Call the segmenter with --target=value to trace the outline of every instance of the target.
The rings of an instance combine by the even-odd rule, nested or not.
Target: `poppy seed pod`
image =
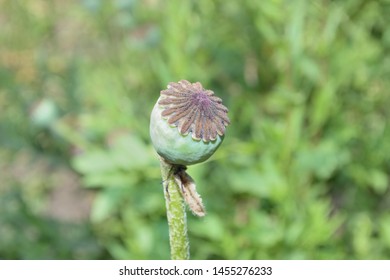
[[[226,126],[230,123],[229,119],[227,115],[228,109],[222,104],[222,100],[214,95],[214,92],[210,90],[205,90],[199,82],[191,83],[185,80],[182,80],[177,83],[169,83],[167,89],[162,91],[152,111],[150,123],[150,134],[153,145],[158,154],[171,164],[182,165],[190,165],[205,161],[212,155],[223,141]]]

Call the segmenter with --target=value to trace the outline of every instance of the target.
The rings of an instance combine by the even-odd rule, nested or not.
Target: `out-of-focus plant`
[[[345,259],[388,259],[390,255],[389,224],[390,131],[389,126],[390,88],[388,8],[386,1],[347,0],[343,1],[249,1],[86,1],[79,2],[39,1],[2,1],[1,18],[5,23],[1,27],[0,108],[1,173],[10,165],[8,150],[17,153],[22,148],[38,151],[41,155],[66,161],[81,175],[83,186],[95,194],[91,217],[95,236],[111,257],[119,259],[168,259],[168,237],[159,170],[149,139],[149,114],[155,101],[155,94],[171,80],[199,80],[215,91],[226,102],[233,125],[222,147],[209,163],[188,167],[208,208],[208,215],[202,219],[188,217],[189,233],[194,259]],[[56,120],[49,129],[32,125],[33,103],[49,99],[56,107]],[[22,187],[18,192],[29,202],[32,194]]]

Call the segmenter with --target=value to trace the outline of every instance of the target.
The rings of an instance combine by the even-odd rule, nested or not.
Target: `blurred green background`
[[[231,121],[224,143],[210,161],[188,168],[196,183],[209,213],[203,220],[188,214],[191,259],[390,259],[390,197],[389,182],[390,160],[390,23],[390,1],[346,0],[302,0],[238,1],[86,0],[80,1],[0,0],[0,259],[169,259],[168,233],[158,159],[150,143],[148,129],[150,112],[162,89],[171,81],[198,81],[221,97],[228,108]]]

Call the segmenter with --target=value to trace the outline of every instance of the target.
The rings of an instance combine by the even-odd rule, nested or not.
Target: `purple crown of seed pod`
[[[166,118],[168,123],[177,127],[180,133],[184,135],[191,133],[192,138],[198,141],[202,139],[205,142],[214,141],[218,136],[223,136],[225,132],[225,128],[231,123],[227,115],[228,109],[222,103],[222,101],[219,97],[215,96],[213,91],[204,89],[200,82],[192,83],[182,79],[179,83],[170,82],[167,89],[161,91],[161,97],[158,103],[163,109],[161,114],[163,118]]]

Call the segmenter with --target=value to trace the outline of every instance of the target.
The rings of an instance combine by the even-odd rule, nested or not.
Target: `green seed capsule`
[[[152,142],[158,154],[171,164],[186,165],[195,164],[207,160],[216,150],[223,141],[225,129],[230,122],[227,116],[228,109],[222,104],[222,100],[214,95],[212,91],[204,89],[200,83],[190,83],[184,80],[177,83],[170,83],[167,90],[161,91],[161,95],[154,107],[151,115],[150,128],[150,134]]]

